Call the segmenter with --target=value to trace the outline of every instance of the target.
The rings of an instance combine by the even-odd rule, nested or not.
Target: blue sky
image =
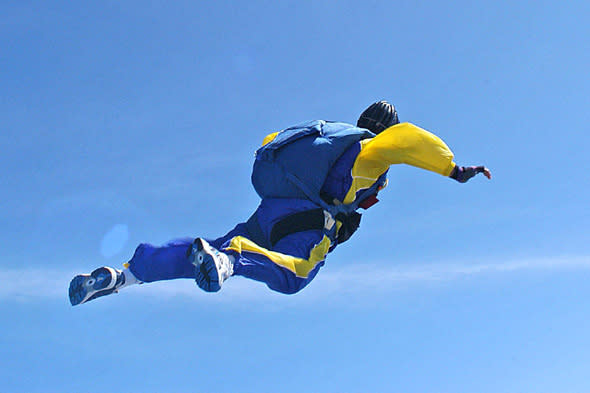
[[[589,133],[590,56],[588,52],[590,5],[582,1],[453,2],[318,1],[184,2],[21,2],[0,2],[0,168],[1,202],[0,207],[0,348],[2,391],[11,392],[123,391],[128,392],[386,392],[590,392],[587,371],[590,366],[590,288]],[[400,117],[440,135],[452,149],[459,165],[486,164],[495,175],[492,181],[479,177],[464,185],[412,167],[392,167],[389,188],[380,195],[381,202],[366,213],[359,234],[328,257],[327,264],[308,288],[294,296],[279,295],[254,282],[235,277],[218,294],[203,294],[190,279],[144,285],[72,309],[65,295],[70,277],[102,265],[121,266],[140,242],[159,244],[180,236],[218,237],[249,216],[259,201],[248,180],[254,151],[266,134],[309,119],[354,121],[367,105],[380,98],[396,103]]]

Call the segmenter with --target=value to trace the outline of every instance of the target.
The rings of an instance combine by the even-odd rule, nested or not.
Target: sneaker
[[[70,301],[73,306],[87,302],[96,298],[118,292],[117,290],[125,283],[125,275],[119,270],[108,267],[101,267],[88,274],[79,275],[73,278],[69,287],[69,297]]]
[[[233,274],[233,264],[228,255],[219,251],[211,246],[203,239],[197,238],[193,243],[191,252],[189,257],[192,264],[195,266],[196,280],[197,285],[202,289],[208,292],[215,292],[219,291],[223,282]]]

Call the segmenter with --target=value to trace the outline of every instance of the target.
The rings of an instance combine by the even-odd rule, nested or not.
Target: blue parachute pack
[[[320,192],[331,168],[341,155],[351,146],[362,139],[371,138],[375,136],[371,131],[344,123],[316,120],[281,130],[274,139],[257,150],[251,178],[253,185],[260,198],[289,198],[308,199],[320,206],[334,216],[340,213],[348,214],[356,210],[363,196],[358,197],[355,203],[335,205],[329,204],[320,197]],[[367,196],[376,191],[371,188],[364,191]]]

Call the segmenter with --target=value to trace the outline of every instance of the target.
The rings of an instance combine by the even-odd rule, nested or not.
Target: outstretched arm
[[[437,136],[410,123],[405,122],[390,127],[373,138],[362,141],[363,146],[356,163],[365,167],[369,171],[373,171],[381,175],[390,165],[399,164],[405,164],[428,170],[444,176],[449,176],[455,167],[453,160],[453,153],[445,143]]]
[[[479,166],[463,167],[455,166],[455,167],[449,177],[454,179],[461,183],[466,183],[470,179],[475,176],[479,173],[483,173],[488,179],[491,179],[491,173],[489,169],[484,166]]]
[[[410,123],[401,123],[385,130],[374,138],[364,141],[365,145],[358,158],[355,166],[364,176],[382,174],[390,165],[402,163],[429,170],[454,179],[462,183],[466,182],[478,173],[482,173],[490,180],[491,172],[485,166],[459,167],[453,161],[454,155],[447,145],[437,136]]]

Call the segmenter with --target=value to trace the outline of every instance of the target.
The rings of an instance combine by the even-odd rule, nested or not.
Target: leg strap
[[[270,232],[269,239],[266,238],[259,224],[255,213],[250,217],[246,224],[250,235],[250,239],[263,248],[270,249],[283,238],[291,234],[311,230],[324,230],[328,232],[334,228],[335,222],[331,215],[321,208],[318,208],[299,212],[288,215],[283,218],[273,226]]]

